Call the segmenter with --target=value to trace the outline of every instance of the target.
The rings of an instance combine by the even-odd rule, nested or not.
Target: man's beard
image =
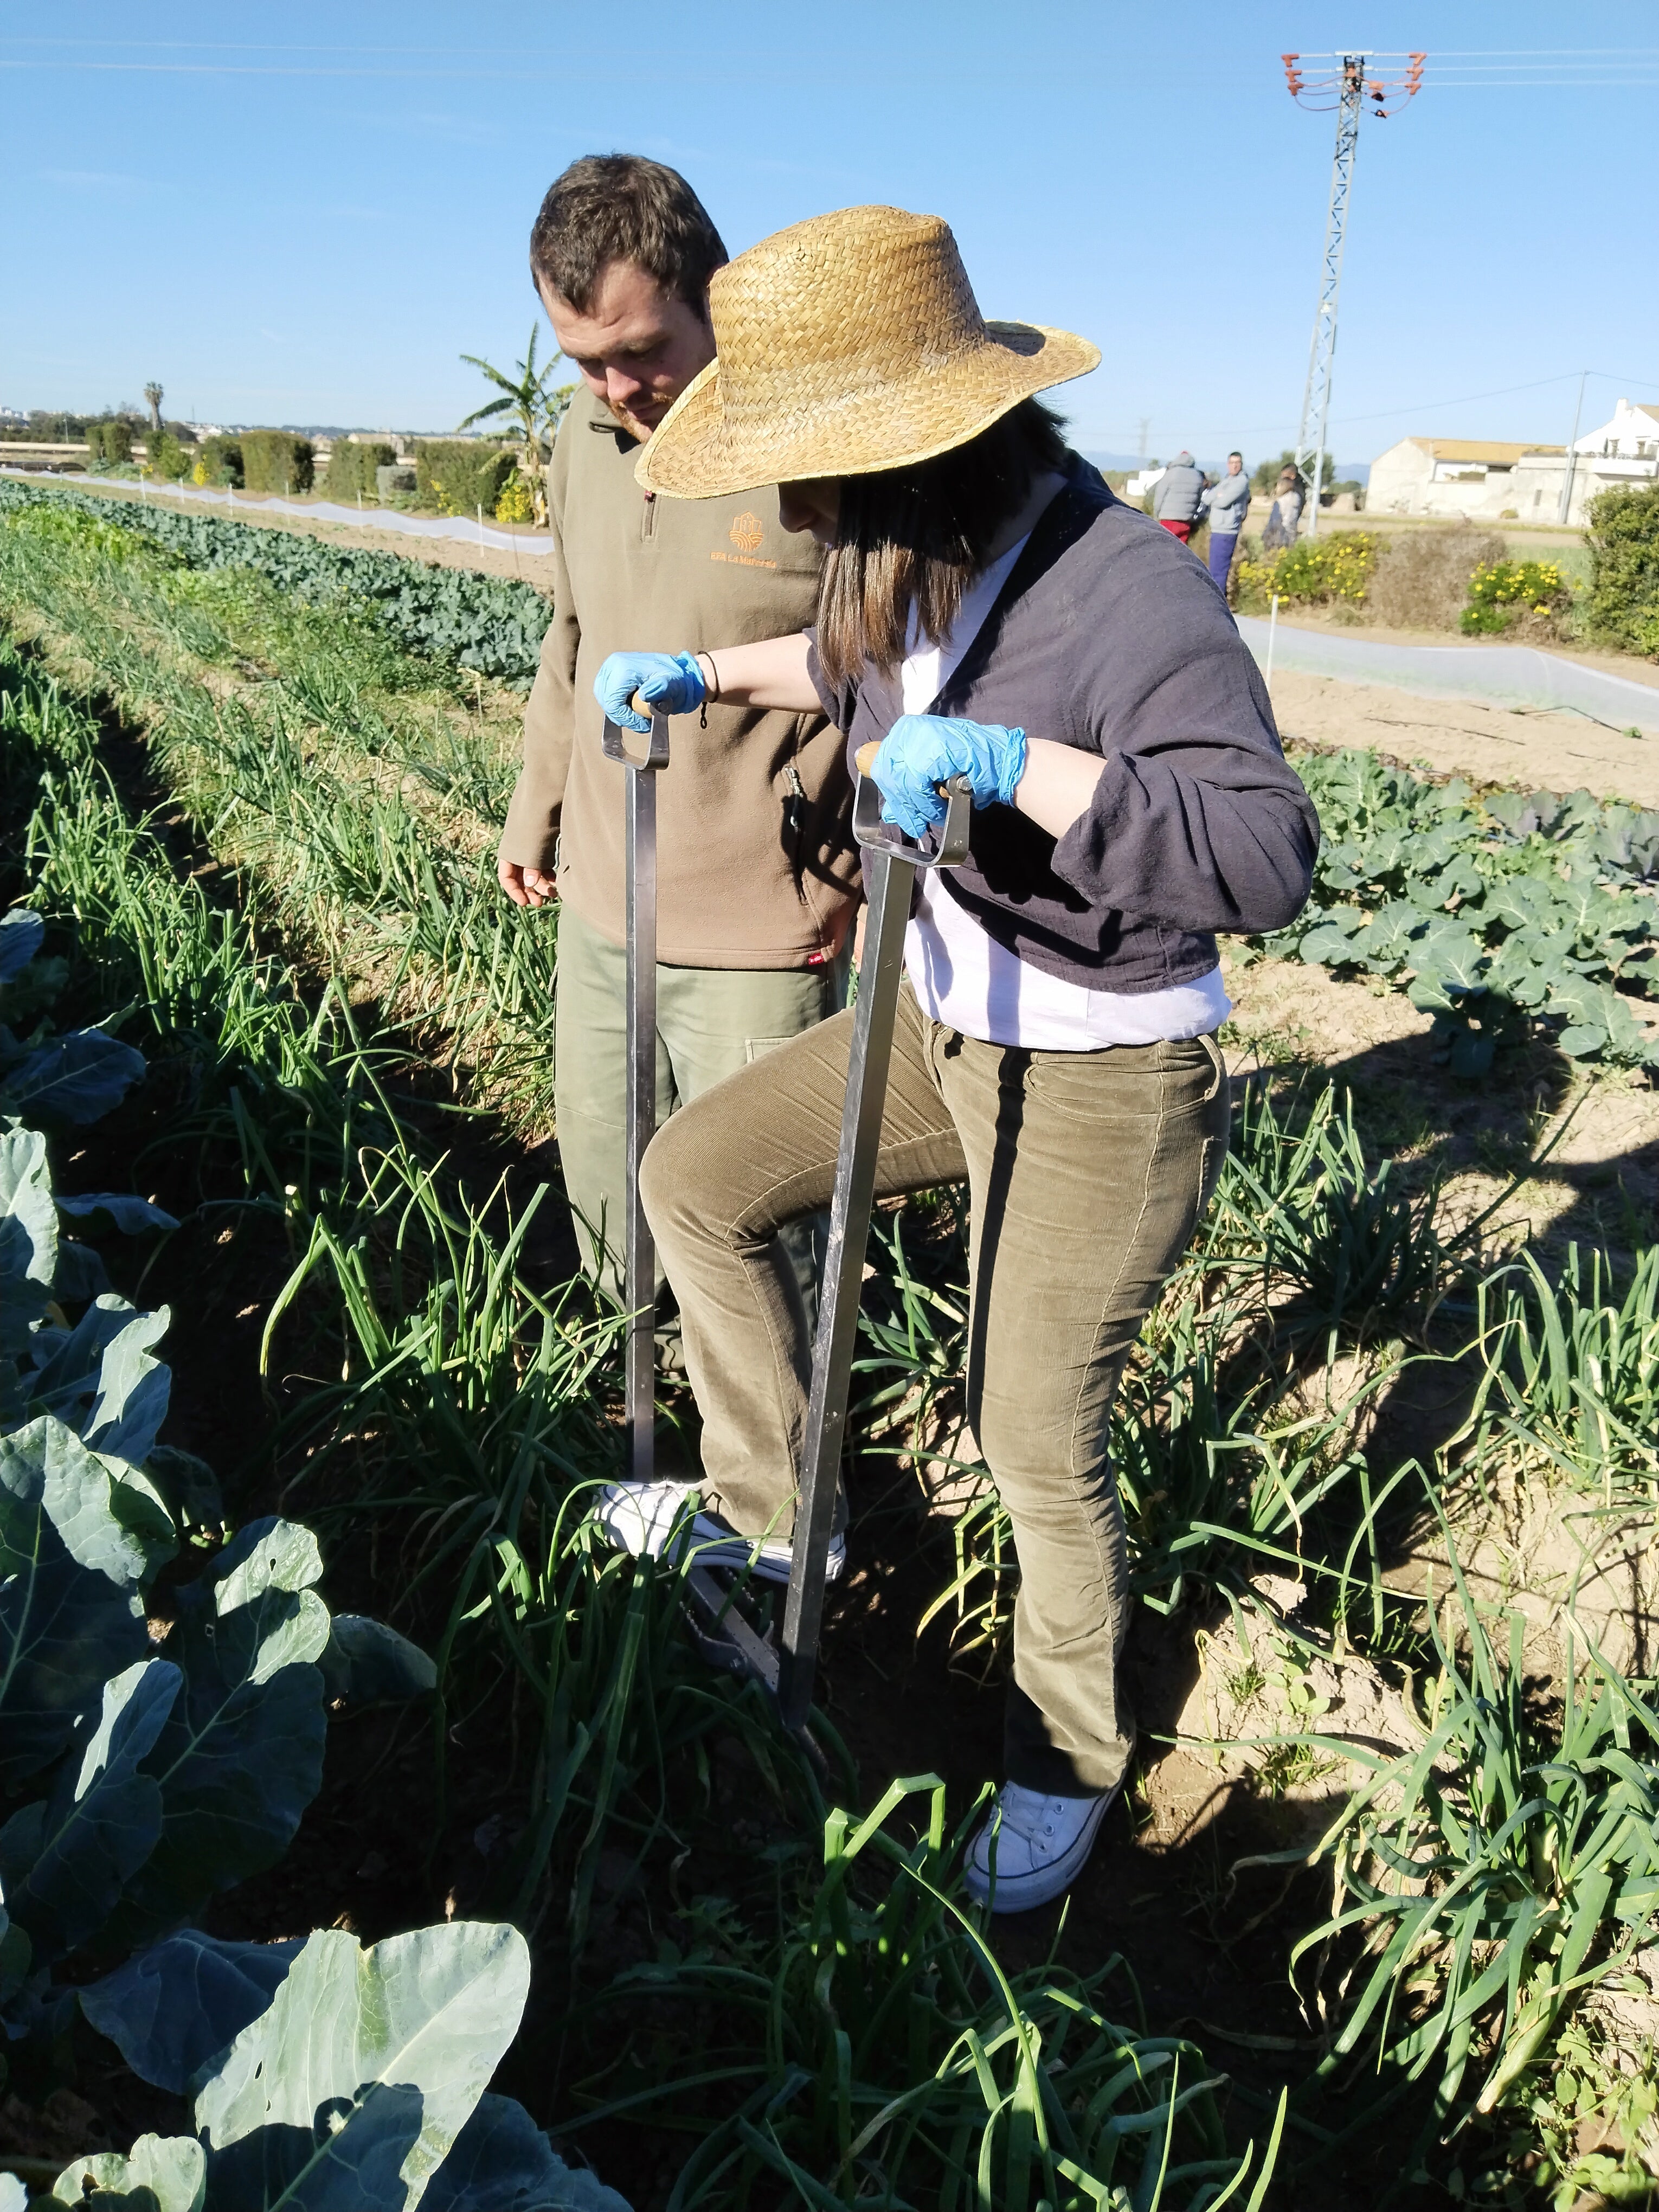
[[[607,397],[603,403],[621,428],[640,442],[647,442],[653,434],[655,425],[647,423]]]

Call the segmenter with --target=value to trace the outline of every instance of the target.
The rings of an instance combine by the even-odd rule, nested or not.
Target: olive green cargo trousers
[[[584,1263],[612,1297],[621,1302],[627,1217],[626,1132],[628,1009],[625,951],[562,904],[559,908],[555,1024],[555,1113],[561,1162]],[[844,959],[809,969],[758,970],[658,966],[657,1115],[659,1127],[680,1106],[839,1009],[846,1000],[848,965]],[[812,1307],[815,1254],[812,1226],[787,1229],[781,1241],[809,1306]]]
[[[1127,1609],[1124,1522],[1107,1454],[1109,1402],[1129,1352],[1214,1186],[1229,1139],[1225,1069],[1213,1037],[1068,1054],[1006,1048],[970,1038],[924,1018],[907,983],[902,989],[878,1162],[878,1196],[966,1179],[971,1207],[968,1414],[1013,1527],[1020,1568],[1005,1745],[1007,1778],[1044,1793],[1090,1795],[1122,1778],[1133,1735],[1117,1679]],[[686,1363],[703,1419],[703,1498],[744,1533],[789,1531],[810,1384],[811,1340],[795,1277],[778,1262],[776,1231],[830,1202],[853,1020],[844,1012],[774,1051],[685,1105],[657,1134],[641,1171],[647,1212],[681,1311]]]

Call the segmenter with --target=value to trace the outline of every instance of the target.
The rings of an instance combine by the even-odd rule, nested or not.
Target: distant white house
[[[1591,456],[1600,475],[1613,473],[1605,464],[1618,464],[1618,473],[1633,480],[1653,477],[1659,465],[1659,405],[1634,404],[1622,396],[1618,401],[1613,417],[1601,428],[1580,438],[1574,446],[1575,456]]]
[[[1558,502],[1565,447],[1515,442],[1407,437],[1372,462],[1366,501],[1367,513],[1496,520],[1510,509],[1518,520],[1555,517],[1549,498],[1551,487]]]
[[[1374,460],[1365,502],[1369,514],[1467,518],[1471,520],[1551,523],[1559,519],[1564,477],[1570,468],[1566,447],[1537,443],[1407,437]],[[1633,405],[1621,397],[1611,421],[1577,440],[1571,453],[1568,522],[1581,525],[1588,501],[1610,487],[1653,481],[1659,473],[1659,409]]]

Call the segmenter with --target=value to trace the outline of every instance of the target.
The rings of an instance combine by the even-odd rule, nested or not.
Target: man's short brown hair
[[[696,195],[678,172],[643,156],[614,154],[582,157],[570,165],[548,191],[533,227],[529,247],[534,281],[585,313],[603,268],[613,259],[631,262],[649,274],[666,293],[706,313],[705,296],[710,276],[730,258],[720,236]]]

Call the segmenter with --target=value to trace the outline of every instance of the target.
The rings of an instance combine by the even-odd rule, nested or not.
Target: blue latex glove
[[[702,707],[708,694],[705,680],[694,655],[641,652],[612,653],[604,661],[594,680],[593,692],[606,717],[618,726],[648,735],[650,725],[630,704],[636,691],[665,714],[685,714]]]
[[[915,839],[945,818],[947,803],[936,787],[957,774],[968,777],[975,806],[1011,803],[1027,763],[1025,731],[957,718],[906,714],[894,723],[881,744],[871,774],[883,795],[882,819]]]

